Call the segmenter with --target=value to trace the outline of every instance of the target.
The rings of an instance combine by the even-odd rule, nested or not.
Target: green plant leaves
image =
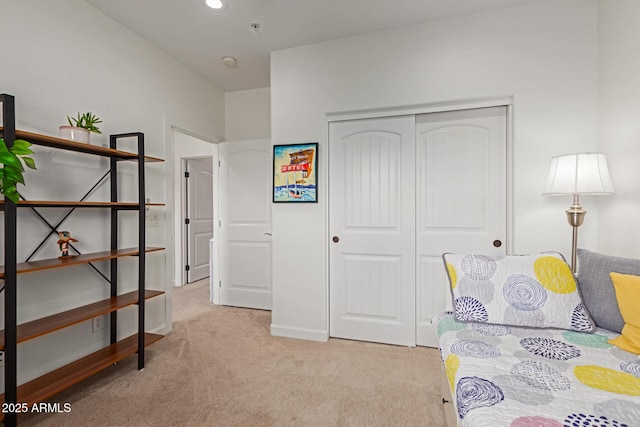
[[[16,183],[20,183],[24,184],[24,180],[23,176],[21,172],[13,168],[5,168],[4,180],[9,181]]]
[[[32,145],[27,141],[18,139],[14,141],[13,148],[12,146],[11,152],[18,156],[23,155],[33,154],[33,151],[28,148]]]
[[[27,167],[31,168],[29,169],[37,170],[35,163],[35,162],[32,158],[28,157],[22,157],[22,159]]]
[[[24,169],[22,162],[28,167],[32,169],[36,169],[35,161],[30,157],[23,157],[34,152],[29,148],[31,144],[24,140],[15,140],[13,146],[9,149],[6,145],[3,138],[0,138],[0,163],[3,167],[0,170],[0,192],[8,199],[18,204],[19,196],[16,186],[18,183],[25,184],[23,173]]]
[[[100,134],[102,132],[95,125],[102,122],[102,120],[90,112],[82,114],[78,111],[77,117],[73,117],[67,116],[67,119],[70,125],[72,126],[84,128],[92,132]]]
[[[11,152],[7,151],[5,152],[0,152],[0,161],[5,167],[9,167],[20,170],[20,171],[24,170],[20,161],[18,157],[14,155]]]
[[[17,189],[15,185],[10,186],[2,188],[2,192],[5,196],[8,199],[12,201],[17,204],[19,200],[19,195],[17,191]]]

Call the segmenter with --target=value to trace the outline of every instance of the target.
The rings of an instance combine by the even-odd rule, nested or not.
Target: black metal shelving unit
[[[109,148],[80,143],[49,136],[15,130],[15,101],[13,96],[0,93],[0,102],[2,106],[2,125],[0,132],[7,146],[11,147],[17,138],[24,139],[36,146],[42,146],[111,158],[109,170],[92,189],[108,176],[110,180],[110,202],[64,201],[21,201],[17,204],[7,199],[0,203],[0,208],[4,213],[4,266],[0,266],[0,279],[4,281],[4,317],[5,329],[0,334],[0,350],[4,351],[5,391],[0,400],[5,403],[4,408],[10,408],[12,404],[33,404],[44,400],[134,353],[138,354],[138,369],[144,369],[145,347],[163,337],[145,332],[145,300],[162,295],[162,291],[147,290],[145,285],[146,253],[165,249],[145,246],[145,162],[159,162],[163,160],[144,155],[144,134],[139,132],[111,135]],[[111,212],[110,250],[91,254],[80,254],[69,260],[52,259],[31,261],[33,254],[23,263],[17,263],[17,215],[19,208],[29,208],[51,229],[44,242],[76,208],[108,208]],[[22,324],[17,325],[17,278],[19,274],[55,268],[62,268],[80,264],[92,266],[110,285],[110,298]],[[17,368],[18,343],[23,342],[105,314],[110,314],[110,345],[100,350],[24,384],[18,385]],[[118,202],[118,164],[122,161],[137,161],[138,203]],[[138,248],[119,248],[118,235],[119,215],[120,211],[138,211]],[[118,294],[118,258],[138,256],[138,290],[124,294]],[[117,341],[117,311],[131,305],[138,305],[138,333]],[[55,207],[71,209],[60,223],[53,225],[37,212],[38,207]],[[118,150],[118,140],[133,138],[137,140],[137,153]],[[110,261],[110,274],[107,278],[91,263],[106,260]],[[3,414],[5,425],[17,425],[17,412],[9,411]]]
[[[4,287],[5,309],[4,307],[5,341],[4,355],[5,363],[5,403],[17,403],[17,333],[16,329],[17,317],[17,291],[16,287],[17,281],[17,257],[15,248],[17,243],[17,231],[15,225],[17,221],[17,209],[15,203],[6,199],[4,213],[4,242],[5,266]],[[12,147],[16,138],[15,131],[15,101],[13,96],[2,94],[0,100],[2,102],[3,138],[8,149]],[[17,424],[17,415],[9,412],[5,417],[5,425]]]

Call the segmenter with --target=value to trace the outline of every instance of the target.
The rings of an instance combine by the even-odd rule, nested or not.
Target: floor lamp
[[[579,199],[580,195],[607,195],[615,192],[609,174],[605,155],[601,153],[578,153],[553,157],[552,159],[544,195],[572,195],[573,202],[570,208],[566,211],[568,222],[573,228],[571,268],[575,274],[576,271],[577,228],[582,225],[586,211],[582,209]]]

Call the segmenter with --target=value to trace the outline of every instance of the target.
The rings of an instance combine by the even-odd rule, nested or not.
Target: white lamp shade
[[[605,155],[602,153],[579,153],[553,157],[552,159],[546,186],[543,195],[566,195],[570,194],[601,195],[611,194],[615,191],[609,174]]]

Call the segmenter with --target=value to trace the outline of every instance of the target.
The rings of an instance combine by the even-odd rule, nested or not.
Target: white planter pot
[[[59,135],[61,138],[68,139],[73,141],[80,142],[89,143],[90,131],[84,128],[75,127],[71,126],[59,126]]]

